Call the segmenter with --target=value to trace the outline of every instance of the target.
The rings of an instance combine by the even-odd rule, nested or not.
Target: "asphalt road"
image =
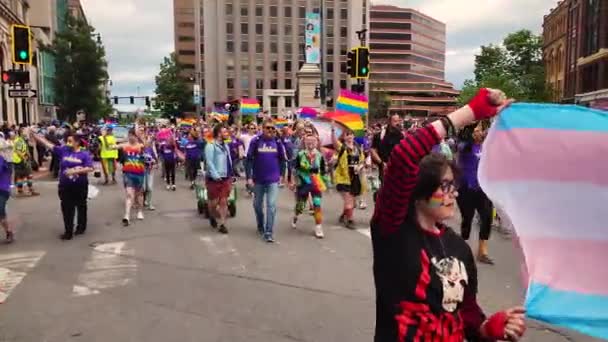
[[[280,193],[276,238],[278,242],[269,246],[257,237],[251,200],[241,193],[236,218],[229,221],[230,234],[226,236],[215,233],[197,213],[194,196],[180,174],[178,190],[170,193],[158,186],[154,196],[156,212],[146,212],[146,218],[126,229],[121,226],[123,207],[121,186],[100,187],[100,196],[90,202],[88,234],[65,243],[57,238],[62,229],[55,182],[47,181],[39,182],[40,198],[11,199],[9,207],[11,221],[18,225],[17,241],[12,245],[0,245],[0,309],[0,342],[133,341],[294,342],[372,341],[374,308],[371,250],[368,227],[370,210],[355,212],[359,230],[351,231],[336,226],[341,203],[336,193],[329,193],[324,201],[326,239],[317,241],[312,234],[312,216],[300,219],[300,229],[294,230],[289,225],[294,201],[285,188]],[[520,261],[510,239],[495,233],[491,242],[491,252],[496,262],[495,266],[480,265],[480,301],[487,312],[520,304],[524,295],[519,275]],[[531,322],[525,341],[595,341],[576,334],[553,329]]]

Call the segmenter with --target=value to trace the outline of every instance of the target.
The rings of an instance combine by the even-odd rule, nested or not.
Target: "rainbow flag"
[[[256,115],[260,110],[260,105],[257,100],[258,99],[242,98],[241,101],[241,105],[240,110],[242,115]]]
[[[181,128],[191,128],[196,123],[196,119],[182,119],[178,122],[178,126]]]
[[[281,128],[287,126],[289,123],[287,119],[279,118],[273,120],[274,123],[277,128]]]
[[[366,96],[359,94],[346,90],[341,90],[340,94],[336,102],[336,111],[343,112],[353,113],[362,116],[366,114],[368,110],[368,99]]]
[[[365,134],[365,126],[360,115],[355,114],[340,112],[328,112],[323,115],[323,119],[324,118],[335,121],[343,125],[352,130],[357,138],[363,138]]]
[[[215,110],[209,114],[209,118],[212,120],[216,120],[221,122],[225,122],[228,121],[229,117],[229,114]]]
[[[299,112],[299,116],[301,119],[314,118],[318,116],[318,112],[316,109],[309,107],[302,107]]]
[[[525,303],[528,317],[581,332],[599,338],[608,339],[608,242],[608,227],[605,216],[608,193],[608,113],[572,105],[536,104],[512,104],[501,114],[491,128],[484,144],[478,176],[482,188],[495,204],[507,214],[518,236],[527,270],[524,280],[528,286]]]

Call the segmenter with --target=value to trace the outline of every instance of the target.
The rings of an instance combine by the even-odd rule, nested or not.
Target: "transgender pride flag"
[[[513,104],[497,118],[484,144],[479,173],[480,183],[490,198],[507,212],[519,237],[528,271],[528,286],[525,305],[529,317],[608,340],[608,113],[571,105],[525,104]]]

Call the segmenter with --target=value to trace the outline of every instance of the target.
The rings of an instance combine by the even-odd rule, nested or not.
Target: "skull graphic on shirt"
[[[454,312],[459,304],[463,301],[464,292],[464,288],[468,283],[468,277],[466,268],[463,262],[454,257],[448,257],[437,261],[436,257],[431,260],[437,274],[441,280],[443,285],[443,294],[442,305],[445,310],[449,312]]]

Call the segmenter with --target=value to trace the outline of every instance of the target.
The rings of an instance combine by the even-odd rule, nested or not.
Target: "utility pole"
[[[327,103],[326,98],[327,91],[326,72],[326,59],[325,36],[325,19],[326,15],[325,10],[325,0],[320,0],[320,31],[321,61],[321,83],[319,89],[321,105],[321,110],[324,111],[328,108],[326,108]]]
[[[365,47],[366,45],[366,34],[368,30],[365,27],[361,30],[356,32],[360,41],[360,46]],[[357,79],[358,92],[365,94],[365,81],[361,78]],[[365,127],[369,129],[369,109],[366,118]]]
[[[194,0],[194,18],[195,40],[195,78],[194,76],[195,82],[193,89],[193,96],[197,97],[196,110],[196,115],[199,120],[201,117],[202,100],[201,91],[201,78],[202,74],[201,65],[201,0]]]

